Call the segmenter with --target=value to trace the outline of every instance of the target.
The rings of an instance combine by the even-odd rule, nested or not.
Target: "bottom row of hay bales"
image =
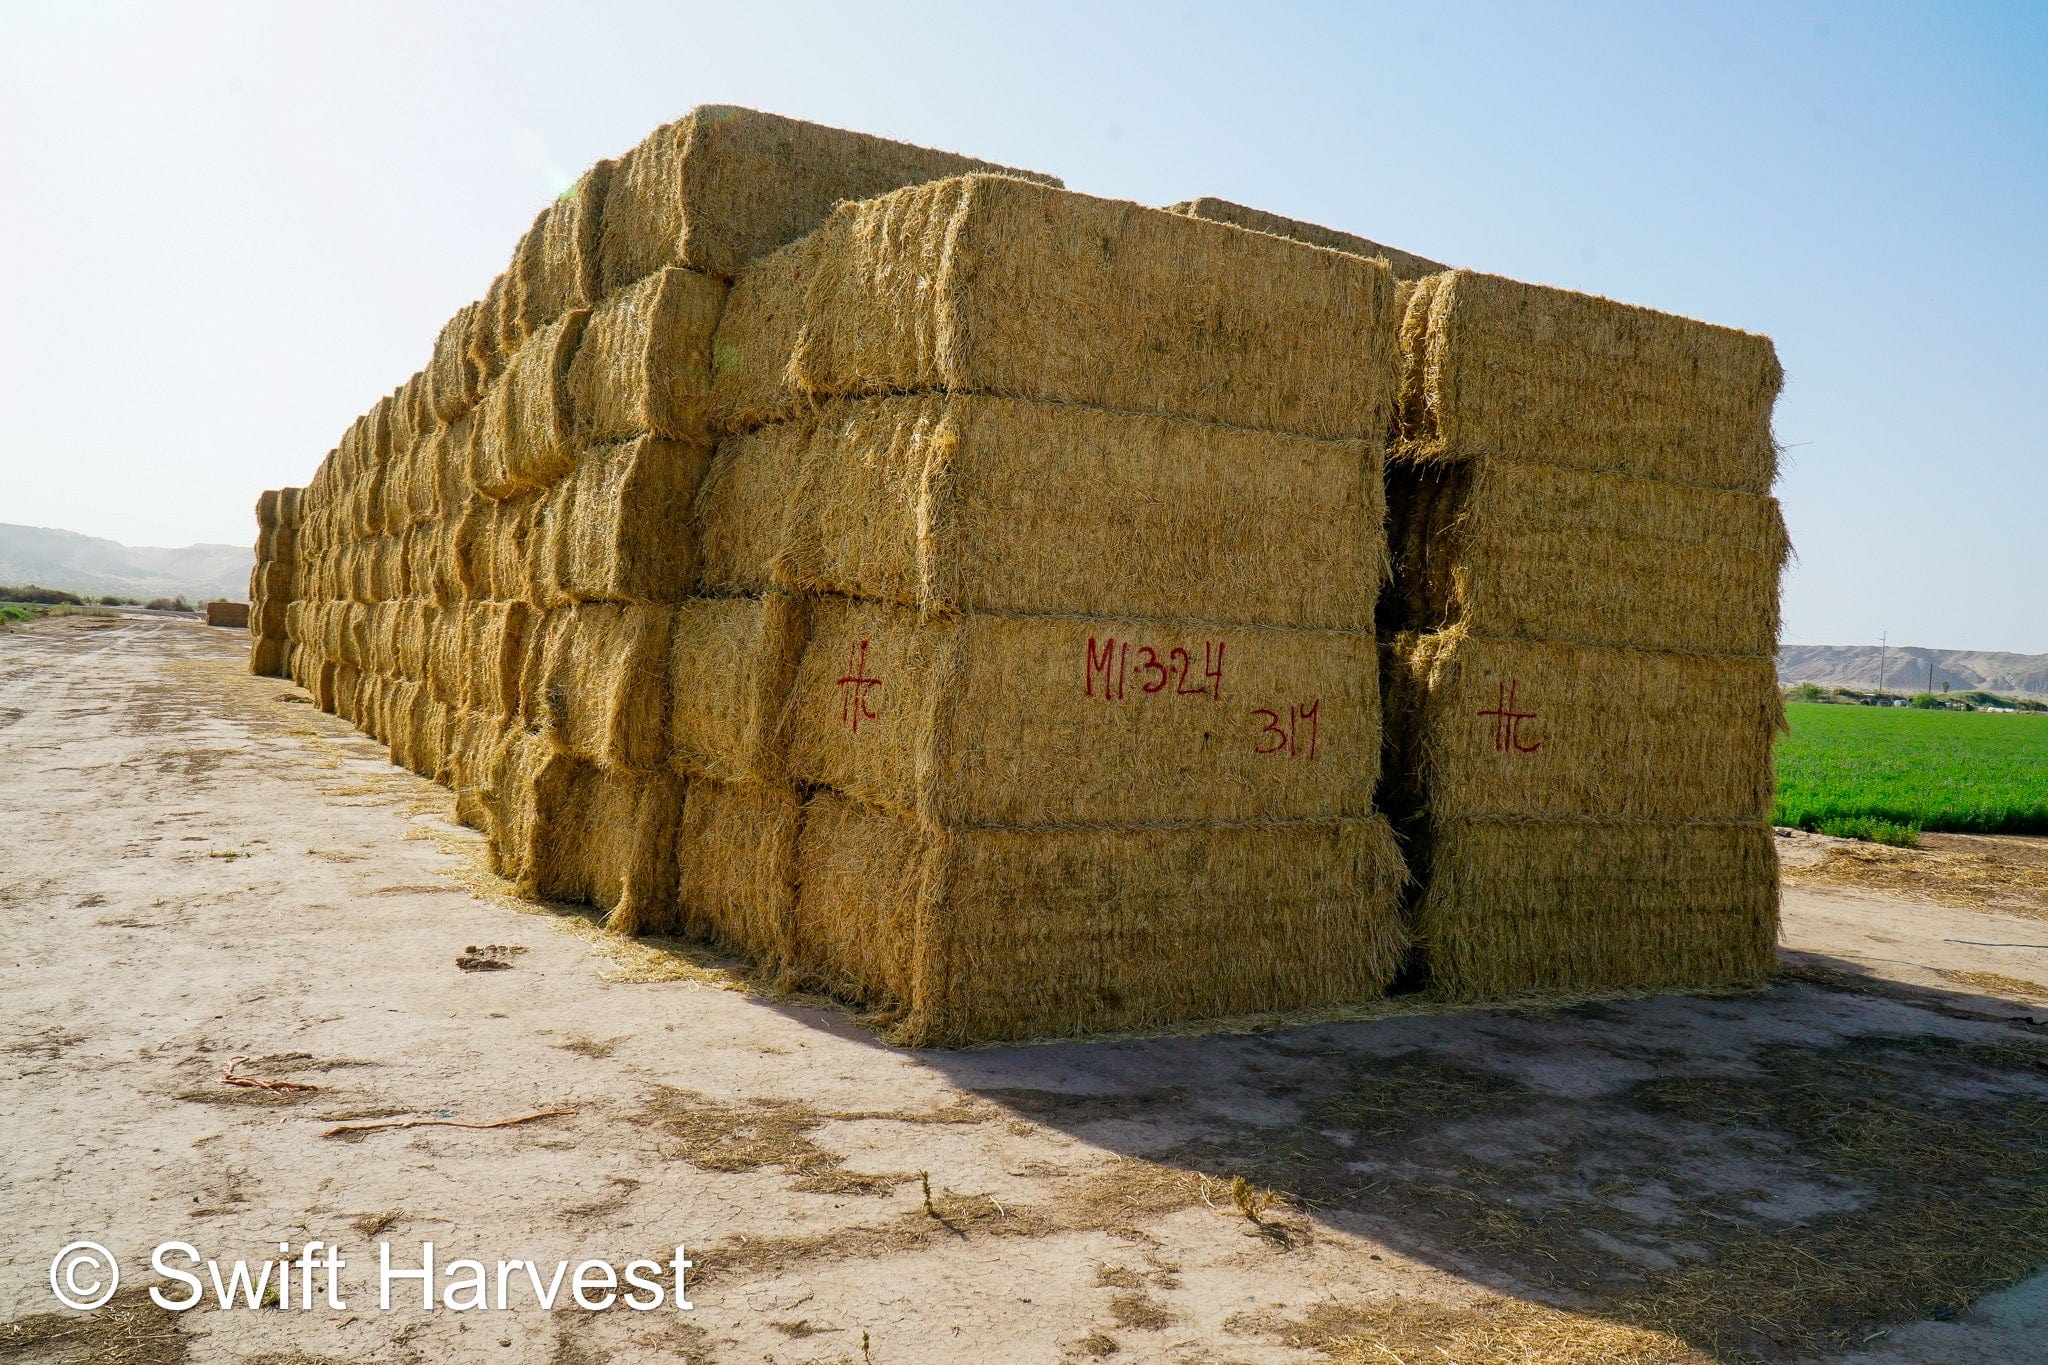
[[[1156,799],[1125,795],[1123,824],[1074,822],[1083,793],[1041,779],[980,789],[983,810],[956,793],[944,799],[962,815],[1020,817],[1019,794],[1036,794],[1041,818],[1029,825],[927,815],[851,796],[808,777],[850,759],[830,724],[792,724],[792,700],[836,709],[835,663],[845,622],[815,632],[813,615],[868,617],[885,610],[770,593],[760,598],[698,599],[677,608],[598,603],[543,614],[518,604],[296,603],[293,673],[327,708],[391,747],[393,761],[454,788],[460,817],[488,834],[496,867],[526,894],[602,906],[613,929],[707,938],[746,952],[786,988],[819,989],[868,1006],[906,1043],[938,1043],[1083,1032],[1362,1002],[1384,995],[1408,947],[1398,912],[1406,871],[1388,822],[1370,811],[1370,790],[1325,798],[1334,814],[1308,818],[1168,818]],[[1226,771],[1204,773],[1225,809],[1244,792]],[[1011,638],[1077,630],[1074,623],[1018,621]],[[1333,706],[1321,742],[1338,744],[1345,733]],[[807,776],[799,781],[787,763],[792,730]],[[895,777],[885,762],[869,785],[886,796]],[[915,710],[906,689],[890,716]]]

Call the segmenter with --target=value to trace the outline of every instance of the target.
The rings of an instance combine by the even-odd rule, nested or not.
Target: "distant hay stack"
[[[1769,416],[1782,374],[1767,339],[1594,298],[1460,271],[1427,277],[1407,295],[1399,435],[1388,479],[1395,587],[1383,604],[1392,765],[1384,795],[1412,836],[1421,883],[1414,916],[1431,979],[1453,998],[1493,998],[1531,991],[1722,985],[1760,980],[1773,964],[1777,874],[1770,831],[1773,739],[1781,718],[1775,675],[1779,576],[1790,548],[1770,486],[1776,471]]]
[[[255,508],[258,531],[246,608],[232,603],[208,603],[207,624],[246,625],[250,631],[250,672],[264,676],[292,676],[293,650],[288,617],[294,601],[302,488],[269,489],[260,495]]]

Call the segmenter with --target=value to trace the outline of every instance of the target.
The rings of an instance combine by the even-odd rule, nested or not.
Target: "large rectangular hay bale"
[[[1484,638],[1456,630],[1396,641],[1389,651],[1388,730],[1400,753],[1393,784],[1437,821],[1486,818],[1763,822],[1771,810],[1774,788],[1772,747],[1783,713],[1771,657],[1719,657]]]
[[[697,582],[699,561],[690,512],[710,458],[707,446],[642,437],[584,449],[572,474],[541,495],[528,545],[529,596],[538,605],[551,606],[572,601],[673,601],[689,593]]]
[[[1779,625],[1779,577],[1791,549],[1777,502],[1769,497],[1547,465],[1485,459],[1455,462],[1393,461],[1389,467],[1389,537],[1398,568],[1388,611],[1399,629],[1436,629],[1455,625],[1486,635],[1709,654],[1765,656],[1776,653]]]
[[[1784,377],[1771,341],[1764,337],[1595,297],[1461,270],[1422,280],[1409,299],[1402,327],[1402,443],[1411,458],[1526,460],[1764,494],[1777,474],[1770,413]]]
[[[525,648],[526,663],[522,672],[520,713],[527,727],[542,730],[562,752],[576,758],[620,769],[649,769],[664,765],[668,756],[669,653],[674,609],[660,604],[584,603],[555,609],[533,623]]]
[[[602,236],[600,283],[603,294],[613,292],[663,267],[680,265],[731,279],[748,261],[811,232],[840,201],[865,199],[899,187],[972,171],[1005,169],[972,158],[737,107],[704,106],[657,130],[622,158],[608,184]]]
[[[1090,618],[965,616],[943,621],[884,604],[828,600],[818,604],[790,704],[790,766],[799,781],[829,786],[876,806],[948,823],[1014,825],[1240,821],[1369,815],[1381,756],[1376,647],[1371,634]]]
[[[474,318],[480,304],[470,303],[463,306],[443,327],[436,339],[427,371],[429,378],[429,407],[443,423],[455,422],[474,408],[482,393],[482,376],[470,347]]]
[[[1774,968],[1778,902],[1778,872],[1774,832],[1765,825],[1513,821],[1452,821],[1438,826],[1429,838],[1427,886],[1413,913],[1434,987],[1455,1000],[1486,1000],[1536,992],[1720,987],[1759,984]]]
[[[543,488],[568,472],[574,465],[573,407],[566,379],[589,314],[582,309],[570,311],[540,331],[512,357],[505,370],[486,390],[474,422],[472,481],[488,498],[504,499]]]
[[[474,602],[460,610],[456,665],[462,679],[453,697],[444,698],[454,704],[506,718],[520,713],[523,698],[522,686],[529,655],[538,647],[535,640],[541,628],[534,612],[523,602]]]
[[[599,252],[606,192],[616,163],[608,159],[598,161],[543,209],[518,244],[507,272],[505,335],[522,343],[568,312],[592,307],[603,295],[599,274]]]
[[[1371,240],[1358,235],[1291,218],[1211,196],[1203,196],[1169,206],[1167,211],[1191,217],[1224,223],[1362,257],[1385,259],[1397,281],[1411,281],[1450,269],[1445,265]]]
[[[749,267],[728,300],[716,345],[714,412],[725,429],[740,429],[794,413],[821,398],[927,390],[979,392],[1188,417],[1325,438],[1380,439],[1386,428],[1396,380],[1392,279],[1384,264],[1141,206],[1077,194],[1018,179],[975,174],[843,205],[810,237]]]
[[[666,268],[606,298],[593,309],[566,377],[573,407],[573,428],[578,439],[589,442],[621,441],[648,434],[706,445],[711,441],[709,412],[712,340],[728,287],[722,280],[695,271]]]
[[[208,626],[228,628],[250,628],[250,607],[248,603],[223,600],[215,600],[205,603],[205,622]],[[286,603],[280,602],[277,606],[277,635],[282,638],[288,635],[283,618]]]
[[[975,395],[930,394],[832,403],[819,412],[805,452],[775,578],[790,587],[894,602],[927,610],[1157,617],[1370,631],[1384,572],[1384,494],[1378,441],[1324,441],[1161,416]]]
[[[804,806],[802,798],[788,787],[690,780],[677,841],[679,932],[721,943],[749,954],[764,971],[775,971],[791,961],[798,861],[797,851]]]
[[[1382,818],[1147,829],[961,830],[919,824],[822,792],[811,800],[802,828],[794,931],[799,975],[821,986],[898,1017],[897,1040],[924,1046],[1063,1035],[1359,1003],[1383,995],[1408,945],[1398,909],[1406,869]]]
[[[809,609],[802,598],[788,593],[771,593],[761,598],[691,599],[676,608],[671,649],[669,732],[672,760],[684,771],[725,783],[781,783],[787,779],[785,718],[797,669],[808,634]]]
[[[676,832],[682,806],[683,786],[671,773],[615,770],[552,751],[535,764],[516,798],[522,806],[506,832],[518,845],[500,856],[514,867],[521,892],[547,899],[581,902],[609,910],[606,927],[629,934],[669,928],[676,914]]]

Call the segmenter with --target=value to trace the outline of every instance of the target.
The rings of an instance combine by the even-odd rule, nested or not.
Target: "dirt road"
[[[2048,1188],[2048,948],[2043,918],[1867,894],[1844,882],[1787,893],[1788,978],[1762,993],[1358,1019],[1252,1033],[917,1054],[890,1049],[843,1011],[752,991],[735,967],[683,945],[608,942],[576,914],[520,903],[480,867],[477,838],[451,823],[450,800],[282,682],[240,672],[244,635],[181,622],[69,618],[0,633],[0,1152],[0,1360],[177,1362],[1018,1361],[1691,1361],[1722,1358],[1960,1361],[2048,1360]],[[378,1243],[408,1269],[431,1240],[439,1261],[532,1262],[690,1258],[689,1310],[538,1308],[525,1269],[511,1267],[506,1308],[422,1310],[415,1280],[378,1309]],[[341,1301],[223,1310],[200,1270],[205,1306],[173,1313],[142,1297],[160,1243],[254,1263],[315,1240],[344,1247]],[[82,1238],[115,1252],[126,1288],[96,1314],[53,1314],[51,1257]],[[573,1109],[513,1126],[331,1129],[376,1118],[496,1119]]]

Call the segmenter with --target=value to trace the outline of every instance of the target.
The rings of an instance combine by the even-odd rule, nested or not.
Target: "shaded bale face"
[[[489,498],[505,499],[544,488],[573,468],[573,409],[565,380],[589,312],[576,309],[547,326],[518,351],[502,374],[488,386],[477,413],[472,452],[472,483]]]
[[[1403,764],[1429,814],[1436,820],[1488,818],[1765,822],[1773,799],[1771,748],[1782,712],[1771,658],[1723,658],[1491,639],[1448,632],[1398,644],[1389,686],[1389,729],[1403,731],[1412,756]]]
[[[699,558],[690,510],[710,458],[706,447],[645,437],[584,450],[573,473],[541,496],[528,549],[529,598],[543,607],[573,601],[673,601],[687,594],[697,581]]]
[[[729,430],[792,414],[820,398],[925,390],[978,392],[1196,418],[1324,438],[1378,440],[1385,431],[1395,380],[1391,277],[1382,264],[1169,213],[1001,177],[971,175],[842,206],[811,239],[750,266],[728,301],[716,345],[715,416]]]
[[[1223,223],[1361,257],[1385,259],[1397,281],[1412,281],[1447,270],[1448,266],[1357,235],[1290,218],[1218,198],[1205,196],[1172,205],[1166,211]]]
[[[1397,566],[1395,589],[1384,602],[1383,624],[1394,631],[1462,627],[1475,634],[1707,654],[1759,656],[1775,653],[1779,626],[1779,577],[1791,547],[1774,498],[1528,463],[1496,461],[1420,462],[1394,460],[1388,468],[1390,539]]]
[[[517,246],[508,275],[505,331],[522,343],[571,310],[591,308],[603,294],[599,282],[599,244],[606,194],[616,162],[601,159],[543,210]]]
[[[794,595],[777,593],[762,598],[692,599],[676,608],[671,650],[669,733],[672,759],[682,770],[726,783],[779,783],[787,780],[785,716],[796,671],[808,633],[808,606]]]
[[[594,308],[566,378],[573,408],[573,427],[579,440],[591,442],[621,441],[647,434],[709,446],[711,439],[709,416],[712,338],[726,294],[726,284],[714,277],[683,269],[665,269],[603,300]]]
[[[551,611],[532,626],[521,683],[521,714],[529,727],[541,729],[562,752],[578,759],[624,769],[651,769],[666,764],[668,751],[669,650],[674,609],[660,605],[587,603]]]
[[[1382,995],[1407,945],[1397,909],[1405,873],[1391,833],[1381,819],[1195,829],[1000,831],[950,830],[880,813],[825,792],[812,800],[803,829],[796,922],[800,972],[830,989],[900,1015],[899,1039],[916,1044],[972,1042],[1145,1026],[1266,1010],[1353,1003]]]
[[[1380,732],[1375,643],[1370,635],[1103,619],[968,617],[939,623],[890,606],[828,600],[817,607],[791,702],[790,770],[801,780],[833,787],[877,806],[948,822],[1001,825],[1288,819],[1369,813],[1378,768]]]
[[[482,389],[482,377],[470,344],[479,304],[471,303],[463,306],[444,326],[437,336],[428,369],[429,408],[442,423],[454,422],[469,412],[479,400]]]
[[[1774,970],[1779,880],[1773,830],[1764,824],[1732,825],[1501,821],[1454,821],[1440,824],[1429,837],[1427,887],[1414,912],[1431,979],[1446,996],[1473,1001],[1535,992],[1616,989],[1693,989],[1757,984]]]
[[[1769,419],[1783,374],[1768,338],[1584,295],[1459,270],[1422,281],[1410,297],[1401,328],[1402,364],[1401,425],[1404,448],[1415,458],[1523,460],[1764,494],[1777,472]]]
[[[519,882],[528,892],[545,898],[588,903],[611,911],[606,926],[628,934],[667,928],[675,915],[675,840],[683,793],[675,778],[667,773],[617,771],[552,752],[535,763],[517,798],[526,805],[514,822],[522,841]]]
[[[612,293],[663,267],[682,265],[726,279],[752,259],[797,239],[815,228],[842,201],[868,198],[903,186],[973,171],[1004,169],[971,158],[736,107],[704,106],[653,134],[623,157],[609,188],[602,237],[600,282],[602,293]]]
[[[682,932],[719,942],[749,954],[771,971],[789,963],[793,949],[798,839],[803,813],[803,800],[789,788],[691,780],[677,840],[678,925]]]
[[[1130,615],[1311,627],[1369,629],[1383,574],[1383,494],[1378,443],[1320,441],[1170,418],[967,395],[927,395],[831,403],[818,413],[805,448],[774,578],[791,587],[888,601],[929,610]]]

